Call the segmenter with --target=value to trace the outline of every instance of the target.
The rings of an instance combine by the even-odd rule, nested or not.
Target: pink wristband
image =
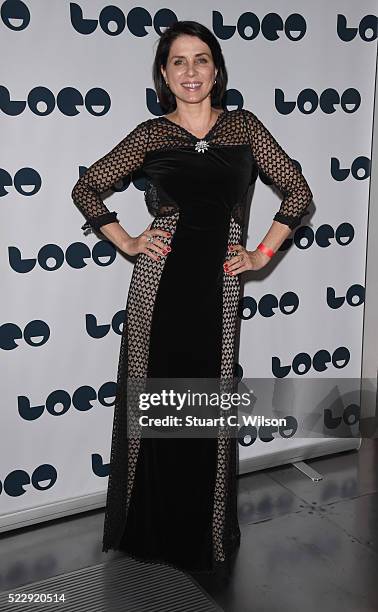
[[[272,249],[268,247],[261,242],[257,247],[260,251],[264,253],[270,257],[274,257],[273,256],[275,253]]]

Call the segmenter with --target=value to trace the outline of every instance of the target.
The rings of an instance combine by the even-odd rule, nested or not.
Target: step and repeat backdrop
[[[301,168],[315,196],[308,212],[266,269],[244,276],[239,308],[240,342],[236,366],[241,388],[255,391],[253,413],[288,417],[288,426],[265,428],[256,423],[241,428],[239,440],[239,473],[359,447],[358,424],[360,417],[358,389],[361,365],[365,265],[377,43],[376,0],[297,2],[209,2],[189,6],[182,0],[162,5],[156,0],[135,5],[125,0],[110,4],[103,0],[0,1],[1,99],[1,287],[0,353],[1,361],[0,531],[104,505],[108,474],[117,364],[128,289],[133,263],[106,240],[80,229],[85,220],[71,200],[71,189],[81,174],[143,120],[162,114],[150,73],[159,35],[175,20],[197,20],[212,30],[222,46],[229,76],[225,105],[230,109],[244,107],[254,112]],[[144,179],[127,177],[114,187],[106,203],[131,235],[139,235],[152,220],[144,202]],[[245,246],[253,250],[268,231],[282,198],[264,177],[257,177],[252,189]]]

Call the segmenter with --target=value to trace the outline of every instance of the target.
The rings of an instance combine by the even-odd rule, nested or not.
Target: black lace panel
[[[245,200],[242,202],[237,202],[233,207],[231,211],[231,216],[239,226],[243,227],[244,226],[245,216]]]
[[[199,139],[185,129],[164,117],[158,117],[141,122],[107,154],[93,164],[77,182],[72,191],[72,198],[88,220],[84,227],[92,226],[97,229],[106,223],[117,221],[115,212],[110,212],[101,198],[101,194],[127,175],[142,167],[146,152],[194,146]],[[256,165],[272,182],[281,191],[283,198],[279,209],[273,219],[289,226],[292,229],[298,226],[312,199],[312,193],[306,180],[300,170],[254,113],[245,109],[238,109],[231,111],[226,111],[221,114],[206,137],[211,147],[249,145]],[[177,211],[178,207],[175,203],[170,202],[159,186],[148,182],[145,192],[145,201],[151,213],[157,216],[167,215]],[[244,205],[236,201],[232,214],[237,223],[242,224],[244,216]]]
[[[278,143],[271,133],[251,111],[244,109],[243,113],[247,126],[248,134],[253,155],[257,165],[281,192],[284,197],[278,212],[273,216],[275,220],[287,225],[292,229],[298,226],[302,217],[306,212],[308,206],[312,199],[313,195],[306,180],[300,170]]]
[[[142,166],[148,141],[148,127],[149,119],[139,124],[128,134],[108,153],[91,165],[75,184],[71,194],[72,199],[82,212],[87,220],[82,229],[90,227],[97,229],[106,224],[117,220],[115,211],[111,213],[104,203],[101,195],[116,184],[120,180],[138,168]]]
[[[144,198],[148,209],[151,214],[156,217],[159,216],[164,216],[171,215],[179,211],[178,206],[173,202],[169,204],[169,198],[163,193],[162,189],[157,186],[149,180],[146,183],[146,187],[144,193]]]

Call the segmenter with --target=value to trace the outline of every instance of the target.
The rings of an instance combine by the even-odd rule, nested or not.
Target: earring
[[[216,78],[214,81],[214,85],[216,82]]]

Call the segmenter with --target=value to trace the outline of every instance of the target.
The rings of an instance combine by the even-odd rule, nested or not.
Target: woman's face
[[[184,34],[176,38],[171,45],[166,68],[161,67],[162,74],[168,83],[169,88],[176,97],[184,102],[191,103],[199,102],[209,96],[213,87],[217,72],[209,46],[198,37]]]

